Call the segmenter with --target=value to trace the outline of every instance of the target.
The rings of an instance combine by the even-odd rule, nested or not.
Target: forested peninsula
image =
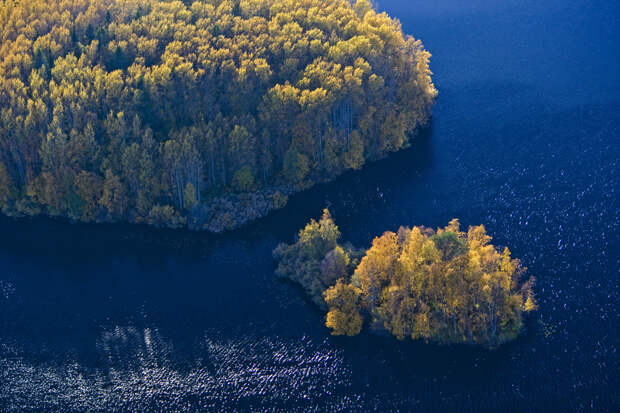
[[[397,233],[388,231],[373,240],[372,245],[367,251],[356,249],[349,244],[339,245],[340,233],[329,212],[325,210],[320,221],[311,220],[299,233],[296,241],[293,245],[280,244],[273,253],[279,262],[276,273],[302,285],[314,302],[326,310],[326,325],[334,335],[358,335],[365,323],[374,331],[386,331],[401,339],[408,337],[443,344],[467,344],[494,348],[517,337],[523,327],[523,314],[538,309],[532,288],[536,280],[532,277],[525,279],[526,268],[505,248],[500,252],[491,243],[483,225],[469,227],[467,232],[461,231],[459,221],[454,218],[446,227],[435,230],[424,227],[401,227]]]
[[[400,22],[374,10],[368,0],[243,0],[0,0],[0,207],[5,214],[18,216],[44,214],[89,222],[127,221],[154,225],[218,231],[233,228],[285,204],[289,195],[407,146],[413,131],[428,121],[436,93],[430,77],[429,54],[419,41],[403,34]]]

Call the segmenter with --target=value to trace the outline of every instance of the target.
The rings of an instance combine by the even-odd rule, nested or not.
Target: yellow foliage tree
[[[430,55],[418,40],[404,34],[399,23],[384,13],[377,13],[368,0],[352,2],[341,0],[78,0],[1,0],[0,15],[0,165],[4,165],[0,185],[0,206],[4,211],[25,214],[36,211],[93,220],[101,218],[147,222],[157,201],[169,208],[155,208],[159,222],[169,216],[174,227],[178,225],[177,213],[194,221],[209,216],[185,204],[185,189],[193,185],[196,205],[214,200],[201,195],[218,193],[236,199],[230,192],[264,190],[285,186],[289,193],[335,177],[346,169],[360,169],[368,159],[377,159],[406,146],[412,131],[427,122],[436,94],[428,64]],[[82,184],[94,176],[104,182],[104,194],[96,208]],[[248,217],[256,214],[254,209],[236,204]],[[79,212],[81,203],[87,203],[87,213]],[[102,208],[108,212],[107,216],[93,212]]]
[[[326,324],[336,335],[353,335],[358,333],[363,323],[363,314],[370,317],[370,326],[374,329],[385,329],[401,340],[407,337],[442,343],[464,343],[492,348],[515,338],[521,331],[523,324],[523,314],[537,309],[533,288],[535,281],[533,277],[522,283],[522,278],[526,270],[517,259],[512,258],[508,247],[500,253],[491,243],[483,225],[470,227],[467,232],[461,231],[459,221],[455,218],[445,227],[435,230],[423,227],[401,227],[397,233],[388,231],[373,240],[372,245],[362,256],[350,246],[345,250],[337,244],[340,233],[326,210],[320,224],[313,220],[299,235],[299,241],[291,246],[280,246],[275,255],[280,259],[279,272],[299,282],[315,295],[318,288],[324,286],[323,298],[328,309]],[[331,240],[328,246],[323,241],[327,238]],[[326,238],[327,232],[334,235]]]
[[[361,330],[363,322],[363,318],[359,312],[357,303],[359,296],[359,289],[349,284],[344,283],[341,278],[335,285],[327,289],[323,294],[329,310],[326,317],[326,326],[331,329],[333,335],[345,335],[352,336],[358,334]]]

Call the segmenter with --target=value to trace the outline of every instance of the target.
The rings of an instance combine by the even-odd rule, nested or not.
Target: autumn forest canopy
[[[463,343],[492,348],[517,337],[523,327],[523,314],[538,309],[533,292],[534,277],[525,278],[526,270],[518,259],[512,258],[509,249],[498,250],[490,243],[491,239],[482,225],[469,227],[467,231],[462,231],[458,219],[453,219],[446,227],[435,230],[424,227],[401,227],[396,233],[388,231],[373,240],[370,248],[366,251],[357,249],[349,244],[340,245],[340,232],[327,209],[319,221],[312,220],[298,235],[296,242],[292,245],[280,244],[273,253],[278,260],[277,274],[290,279],[302,285],[314,302],[326,310],[326,325],[334,335],[357,335],[365,324],[372,330],[389,332],[400,339],[409,338],[445,344]]]
[[[229,229],[285,203],[287,195],[407,146],[412,132],[428,120],[436,92],[429,75],[429,54],[417,39],[404,35],[399,22],[375,11],[367,0],[350,3],[346,0],[0,0],[0,206],[6,214],[21,215],[47,214],[85,221],[126,221],[214,230]]]

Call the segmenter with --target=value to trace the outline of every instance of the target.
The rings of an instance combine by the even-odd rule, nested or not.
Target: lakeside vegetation
[[[7,215],[45,214],[89,222],[125,221],[217,231],[232,228],[284,205],[289,194],[339,175],[343,170],[361,168],[366,161],[379,159],[408,145],[411,132],[427,122],[436,93],[428,64],[430,56],[419,41],[403,34],[400,23],[384,13],[377,13],[367,0],[350,3],[346,0],[35,0],[0,0],[0,207]]]
[[[537,306],[533,291],[534,277],[525,278],[526,269],[518,259],[512,258],[508,247],[500,251],[490,243],[491,239],[483,226],[471,226],[466,232],[461,230],[458,219],[454,219],[445,227],[435,230],[424,227],[401,227],[396,233],[389,231],[374,239],[370,248],[366,251],[356,249],[349,245],[339,245],[340,233],[329,212],[325,210],[319,222],[312,220],[299,233],[296,241],[293,245],[281,244],[273,252],[278,261],[277,274],[301,284],[316,304],[327,310],[326,325],[334,335],[357,335],[365,324],[374,331],[387,331],[402,340],[406,337],[444,344],[463,343],[492,348],[516,338],[522,329],[524,313],[536,310]]]

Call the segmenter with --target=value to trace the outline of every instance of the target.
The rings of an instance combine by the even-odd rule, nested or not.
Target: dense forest
[[[339,246],[340,232],[326,209],[320,221],[313,220],[299,232],[297,240],[293,245],[280,244],[273,253],[279,261],[276,273],[300,283],[316,303],[327,310],[326,325],[334,335],[357,335],[361,330],[365,321],[374,331],[386,331],[401,339],[407,337],[444,344],[465,343],[492,348],[517,337],[523,326],[523,313],[535,310],[537,305],[533,292],[534,277],[523,281],[526,270],[517,259],[512,258],[508,247],[499,252],[490,242],[491,237],[487,235],[484,226],[471,226],[466,233],[461,231],[459,221],[455,218],[446,227],[435,230],[423,227],[401,227],[396,234],[389,231],[374,239],[370,248],[364,252],[347,245]]]
[[[407,146],[413,130],[427,122],[436,93],[428,66],[430,55],[419,41],[403,34],[400,22],[374,10],[368,0],[277,0],[0,0],[0,206],[7,215],[49,214],[89,222],[126,221],[218,231],[235,226],[285,204],[288,195]]]

